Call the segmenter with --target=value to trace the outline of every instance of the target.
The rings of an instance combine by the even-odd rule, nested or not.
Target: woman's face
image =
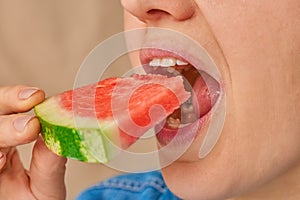
[[[269,181],[290,168],[300,162],[300,117],[299,113],[300,105],[300,25],[300,0],[267,0],[263,1],[257,0],[246,1],[242,0],[229,0],[225,1],[215,0],[151,0],[122,0],[125,11],[125,29],[148,27],[154,27],[171,29],[182,33],[194,39],[205,49],[214,61],[220,74],[219,84],[226,94],[226,114],[221,136],[214,148],[206,157],[199,159],[199,150],[207,131],[207,125],[203,125],[189,149],[176,161],[162,169],[164,179],[171,190],[179,196],[185,199],[220,199],[248,191]],[[146,31],[142,40],[148,43],[166,40],[166,37],[159,34],[149,35]],[[177,47],[174,41],[171,45],[182,52],[189,51],[186,46]]]

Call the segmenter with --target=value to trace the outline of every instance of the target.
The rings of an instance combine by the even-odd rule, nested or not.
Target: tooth
[[[191,97],[185,102],[188,104],[192,104],[192,98]]]
[[[177,76],[176,70],[174,68],[170,67],[168,67],[167,70],[167,72],[174,74],[175,72]]]
[[[161,64],[161,59],[158,58],[154,58],[154,59],[150,61],[149,65],[153,67],[159,67]]]
[[[181,124],[180,119],[176,118],[178,119],[175,119],[171,117],[170,116],[167,120],[168,126],[172,128],[179,128],[180,126],[180,122]]]
[[[188,65],[188,63],[177,59],[176,62],[177,65]]]
[[[176,59],[172,58],[162,58],[160,64],[161,67],[165,67],[174,66],[176,65]]]
[[[181,108],[183,113],[189,113],[194,112],[194,110],[193,105],[189,104],[183,104]]]
[[[152,67],[155,72],[158,68],[158,66],[152,66]]]
[[[181,123],[184,124],[186,124],[194,122],[197,118],[196,114],[193,112],[190,112],[186,113],[182,113],[181,119]]]

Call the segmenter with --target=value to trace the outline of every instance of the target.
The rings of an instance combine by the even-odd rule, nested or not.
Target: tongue
[[[200,117],[201,117],[205,115],[210,111],[212,107],[216,102],[219,96],[219,90],[220,92],[219,84],[215,79],[205,73],[201,73],[201,75],[197,77],[197,78],[193,86],[193,91],[194,95],[193,96],[193,104],[194,110],[195,110],[198,117],[200,113]]]
[[[158,140],[161,145],[164,146],[168,144],[175,139],[172,145],[176,147],[178,146],[177,143],[185,143],[189,144],[197,133],[201,125],[201,121],[196,119],[207,114],[211,110],[213,106],[216,102],[219,96],[220,86],[218,82],[210,76],[205,73],[201,73],[195,80],[193,84],[193,93],[192,102],[187,102],[182,105],[180,109],[177,110],[168,118],[167,123],[162,123],[155,127],[155,131],[157,135]],[[180,127],[175,123],[174,127],[172,127],[172,122],[170,123],[169,119],[180,119],[181,124],[188,124],[190,125]],[[193,108],[193,112],[184,110],[185,108],[189,108],[192,104]]]
[[[203,72],[202,71],[201,76],[198,71],[195,76],[191,77],[184,75],[186,79],[188,79],[190,83],[186,82],[185,88],[190,88],[186,90],[192,91],[193,97],[188,101],[181,105],[181,107],[171,114],[168,119],[169,119],[167,124],[169,128],[174,128],[178,127],[178,122],[173,120],[181,119],[180,120],[179,124],[186,124],[191,123],[195,121],[208,113],[216,102],[218,98],[219,94],[219,85],[217,81],[210,76]],[[190,84],[194,86],[191,89],[190,85]]]

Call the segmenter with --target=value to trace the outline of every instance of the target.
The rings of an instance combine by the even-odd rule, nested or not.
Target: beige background
[[[47,0],[42,1],[38,0],[0,0],[0,85],[25,84],[42,88],[46,91],[47,97],[69,89],[73,86],[75,75],[82,61],[92,48],[99,43],[113,34],[122,31],[122,9],[118,0]],[[90,164],[82,163],[77,161],[69,160],[67,166],[67,173],[66,180],[68,192],[68,199],[73,199],[81,191],[85,188],[103,179],[119,173],[100,164]],[[26,167],[30,159],[32,145],[26,145],[19,148]],[[115,70],[108,72],[108,76],[123,72],[124,68],[115,68]]]

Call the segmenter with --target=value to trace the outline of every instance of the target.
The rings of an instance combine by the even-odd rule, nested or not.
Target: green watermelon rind
[[[58,155],[85,162],[98,163],[106,163],[119,152],[119,148],[115,145],[119,143],[113,135],[118,135],[119,133],[114,123],[110,121],[106,121],[100,122],[96,120],[92,122],[90,119],[78,119],[77,125],[71,114],[56,108],[60,106],[58,106],[55,98],[49,98],[44,103],[35,107],[34,110],[41,124],[42,133],[46,146],[52,151]],[[84,124],[79,124],[85,120]],[[84,126],[88,122],[89,126]],[[51,118],[48,117],[50,113]],[[47,121],[43,118],[47,118]],[[64,121],[62,124],[62,118]]]
[[[85,162],[107,163],[109,161],[124,149],[128,148],[136,139],[126,135],[119,128],[118,121],[113,118],[113,116],[102,119],[98,119],[96,116],[84,116],[65,108],[62,102],[63,101],[61,94],[47,99],[42,103],[36,106],[34,110],[41,123],[42,135],[47,146],[51,150],[55,153],[61,156],[71,158]],[[160,82],[159,83],[168,87],[176,94],[178,93],[177,99],[178,97],[181,102],[185,102],[190,96],[190,93],[185,91],[182,84],[174,84],[174,83],[183,81],[181,77],[177,77],[167,81],[166,77],[156,76],[152,77],[150,83]],[[131,86],[130,82],[138,80],[142,81],[146,78],[146,82],[150,78],[142,76],[135,78],[133,77],[122,83]]]
[[[104,141],[103,134],[100,129],[78,129],[65,127],[48,123],[41,118],[39,118],[41,124],[42,130],[42,135],[44,139],[45,143],[50,150],[57,154],[61,156],[70,158],[85,162],[97,162],[104,163],[108,162],[110,155],[109,155]],[[102,145],[97,146],[97,152],[102,152],[101,155],[92,155],[90,152],[96,151],[92,148],[95,144],[95,140],[91,140],[85,141],[83,135],[85,135],[88,134],[93,138],[101,141]],[[88,146],[88,144],[94,144],[93,146]]]

